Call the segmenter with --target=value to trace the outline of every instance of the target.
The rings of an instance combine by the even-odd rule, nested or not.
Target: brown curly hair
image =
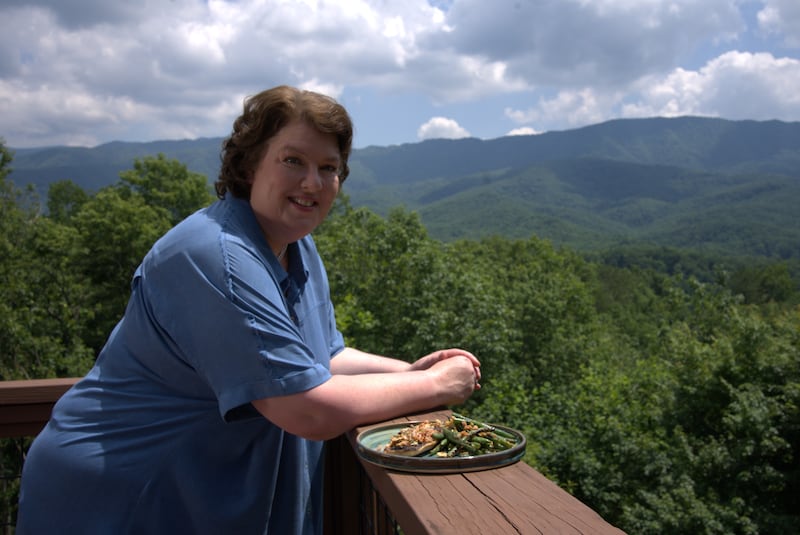
[[[336,135],[341,161],[341,166],[338,174],[341,185],[349,174],[348,160],[351,150],[353,134],[352,121],[344,107],[328,96],[283,85],[252,95],[245,100],[242,114],[234,121],[232,134],[222,144],[220,177],[215,183],[216,195],[222,199],[228,191],[235,197],[249,199],[251,188],[250,179],[267,148],[269,140],[291,121],[297,119],[306,121],[320,132]]]

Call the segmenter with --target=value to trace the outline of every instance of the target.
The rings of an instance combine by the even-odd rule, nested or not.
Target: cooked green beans
[[[509,449],[515,445],[517,440],[514,435],[490,425],[454,413],[449,419],[442,424],[441,430],[431,434],[432,439],[437,441],[436,445],[423,455],[427,457],[453,457],[478,455],[503,451]]]

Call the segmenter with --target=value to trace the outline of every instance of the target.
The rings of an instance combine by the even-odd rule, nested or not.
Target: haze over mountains
[[[616,120],[574,130],[494,139],[431,140],[418,143],[355,150],[350,160],[351,174],[344,186],[353,206],[365,206],[383,215],[398,205],[418,212],[432,236],[444,240],[498,235],[523,239],[533,234],[579,250],[591,250],[629,243],[646,243],[726,254],[800,259],[800,123],[775,121],[732,121],[708,118],[683,117]],[[159,141],[147,143],[111,143],[92,148],[57,147],[36,149],[14,149],[11,178],[17,185],[34,184],[42,191],[53,181],[68,179],[91,191],[116,182],[119,172],[131,168],[134,159],[161,153],[185,163],[190,170],[207,175],[212,183],[218,171],[221,137],[188,141]]]

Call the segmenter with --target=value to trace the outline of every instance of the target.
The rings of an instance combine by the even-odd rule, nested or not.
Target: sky
[[[618,118],[695,115],[731,119],[800,121],[800,0],[31,0],[0,0],[0,137],[10,149],[62,145],[91,147],[111,141],[147,141],[227,136],[247,96],[276,85],[287,84],[328,94],[346,106],[355,124],[354,147],[399,145],[434,138],[486,138],[572,129]]]

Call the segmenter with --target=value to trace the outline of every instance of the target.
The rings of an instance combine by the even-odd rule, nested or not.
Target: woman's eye
[[[283,162],[289,165],[299,165],[302,163],[300,159],[296,157],[290,157],[292,156],[284,158]]]

